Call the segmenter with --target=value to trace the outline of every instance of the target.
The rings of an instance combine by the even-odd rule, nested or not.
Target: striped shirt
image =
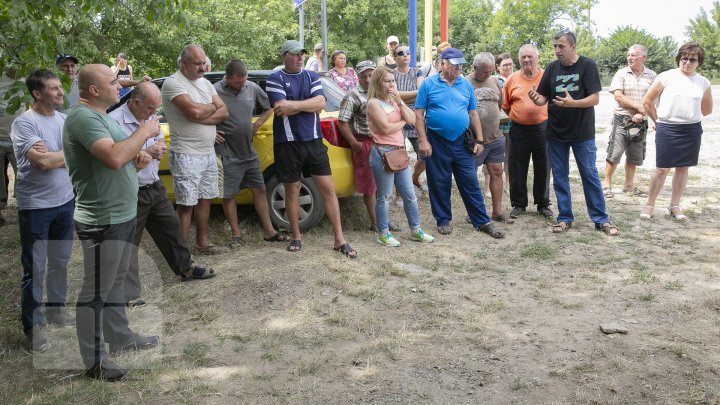
[[[272,73],[267,79],[266,88],[270,103],[273,107],[280,100],[297,101],[306,100],[318,96],[325,96],[319,76],[316,72],[302,69],[296,73],[288,73],[281,69]],[[322,138],[319,114],[312,112],[301,112],[295,115],[282,117],[275,114],[273,122],[273,129],[274,143],[291,142],[304,142]]]
[[[352,133],[357,137],[370,137],[371,135],[368,123],[367,110],[368,93],[361,86],[357,86],[343,97],[341,102],[338,116],[338,120],[349,124]]]
[[[404,74],[396,70],[394,71],[397,88],[400,91],[413,91],[418,90],[417,79],[422,76],[422,71],[418,68],[410,67],[408,72]],[[418,137],[416,129],[413,125],[405,125],[403,129],[403,133],[406,138],[416,138]],[[407,103],[408,107],[414,110],[414,103]]]

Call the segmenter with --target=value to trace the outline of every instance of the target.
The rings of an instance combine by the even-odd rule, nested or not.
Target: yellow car
[[[320,75],[326,99],[326,105],[321,115],[321,127],[328,153],[335,190],[338,197],[346,197],[354,194],[354,183],[350,148],[340,133],[337,121],[337,115],[344,92],[330,78]],[[273,149],[273,116],[259,128],[253,142],[258,155],[267,190],[267,198],[270,209],[270,217],[276,228],[289,229],[285,208],[285,194],[283,184],[278,182],[275,172]],[[311,177],[301,178],[300,203],[300,230],[307,230],[320,222],[325,212],[322,197]],[[167,153],[160,163],[159,175],[168,192],[168,196],[174,203],[175,197]],[[248,80],[256,82],[264,91],[267,77],[273,72],[268,70],[250,70],[248,74]],[[236,197],[236,203],[243,205],[253,204],[253,197],[249,189],[244,189]],[[172,142],[167,121],[163,118],[161,110],[158,114],[161,118],[161,129],[169,146]],[[224,72],[208,72],[204,77],[213,83],[223,79]],[[130,98],[130,92],[122,97],[119,103],[109,109],[110,111],[120,106]],[[164,81],[163,78],[152,81],[161,88]],[[214,204],[221,204],[222,199],[218,198],[213,201]],[[261,112],[256,106],[255,117],[259,116]]]

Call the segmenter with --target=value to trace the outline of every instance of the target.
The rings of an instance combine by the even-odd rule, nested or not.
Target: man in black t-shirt
[[[605,208],[605,202],[596,164],[595,123],[594,106],[598,104],[601,85],[597,66],[593,60],[576,53],[576,36],[568,29],[563,29],[554,35],[554,49],[557,60],[548,65],[536,90],[532,90],[527,94],[535,104],[541,106],[551,101],[548,106],[547,140],[554,186],[559,212],[553,233],[561,233],[567,231],[572,225],[573,220],[572,205],[569,180],[569,153],[572,149],[581,177],[588,213],[596,228],[612,236],[619,234],[617,228],[610,223]]]

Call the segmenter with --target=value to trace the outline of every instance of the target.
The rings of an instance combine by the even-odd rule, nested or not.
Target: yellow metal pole
[[[433,0],[425,0],[424,30],[424,41],[425,51],[424,55],[427,62],[432,62],[432,48],[433,46],[432,41],[433,33],[432,29],[433,15]]]

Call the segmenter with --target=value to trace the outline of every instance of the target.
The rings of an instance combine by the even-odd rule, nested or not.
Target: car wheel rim
[[[284,221],[289,222],[287,217],[286,208],[286,202],[285,189],[282,184],[278,184],[271,193],[271,208],[276,216],[283,219]],[[309,188],[302,182],[300,183],[299,200],[299,218],[300,222],[310,216],[314,208],[313,198]]]

